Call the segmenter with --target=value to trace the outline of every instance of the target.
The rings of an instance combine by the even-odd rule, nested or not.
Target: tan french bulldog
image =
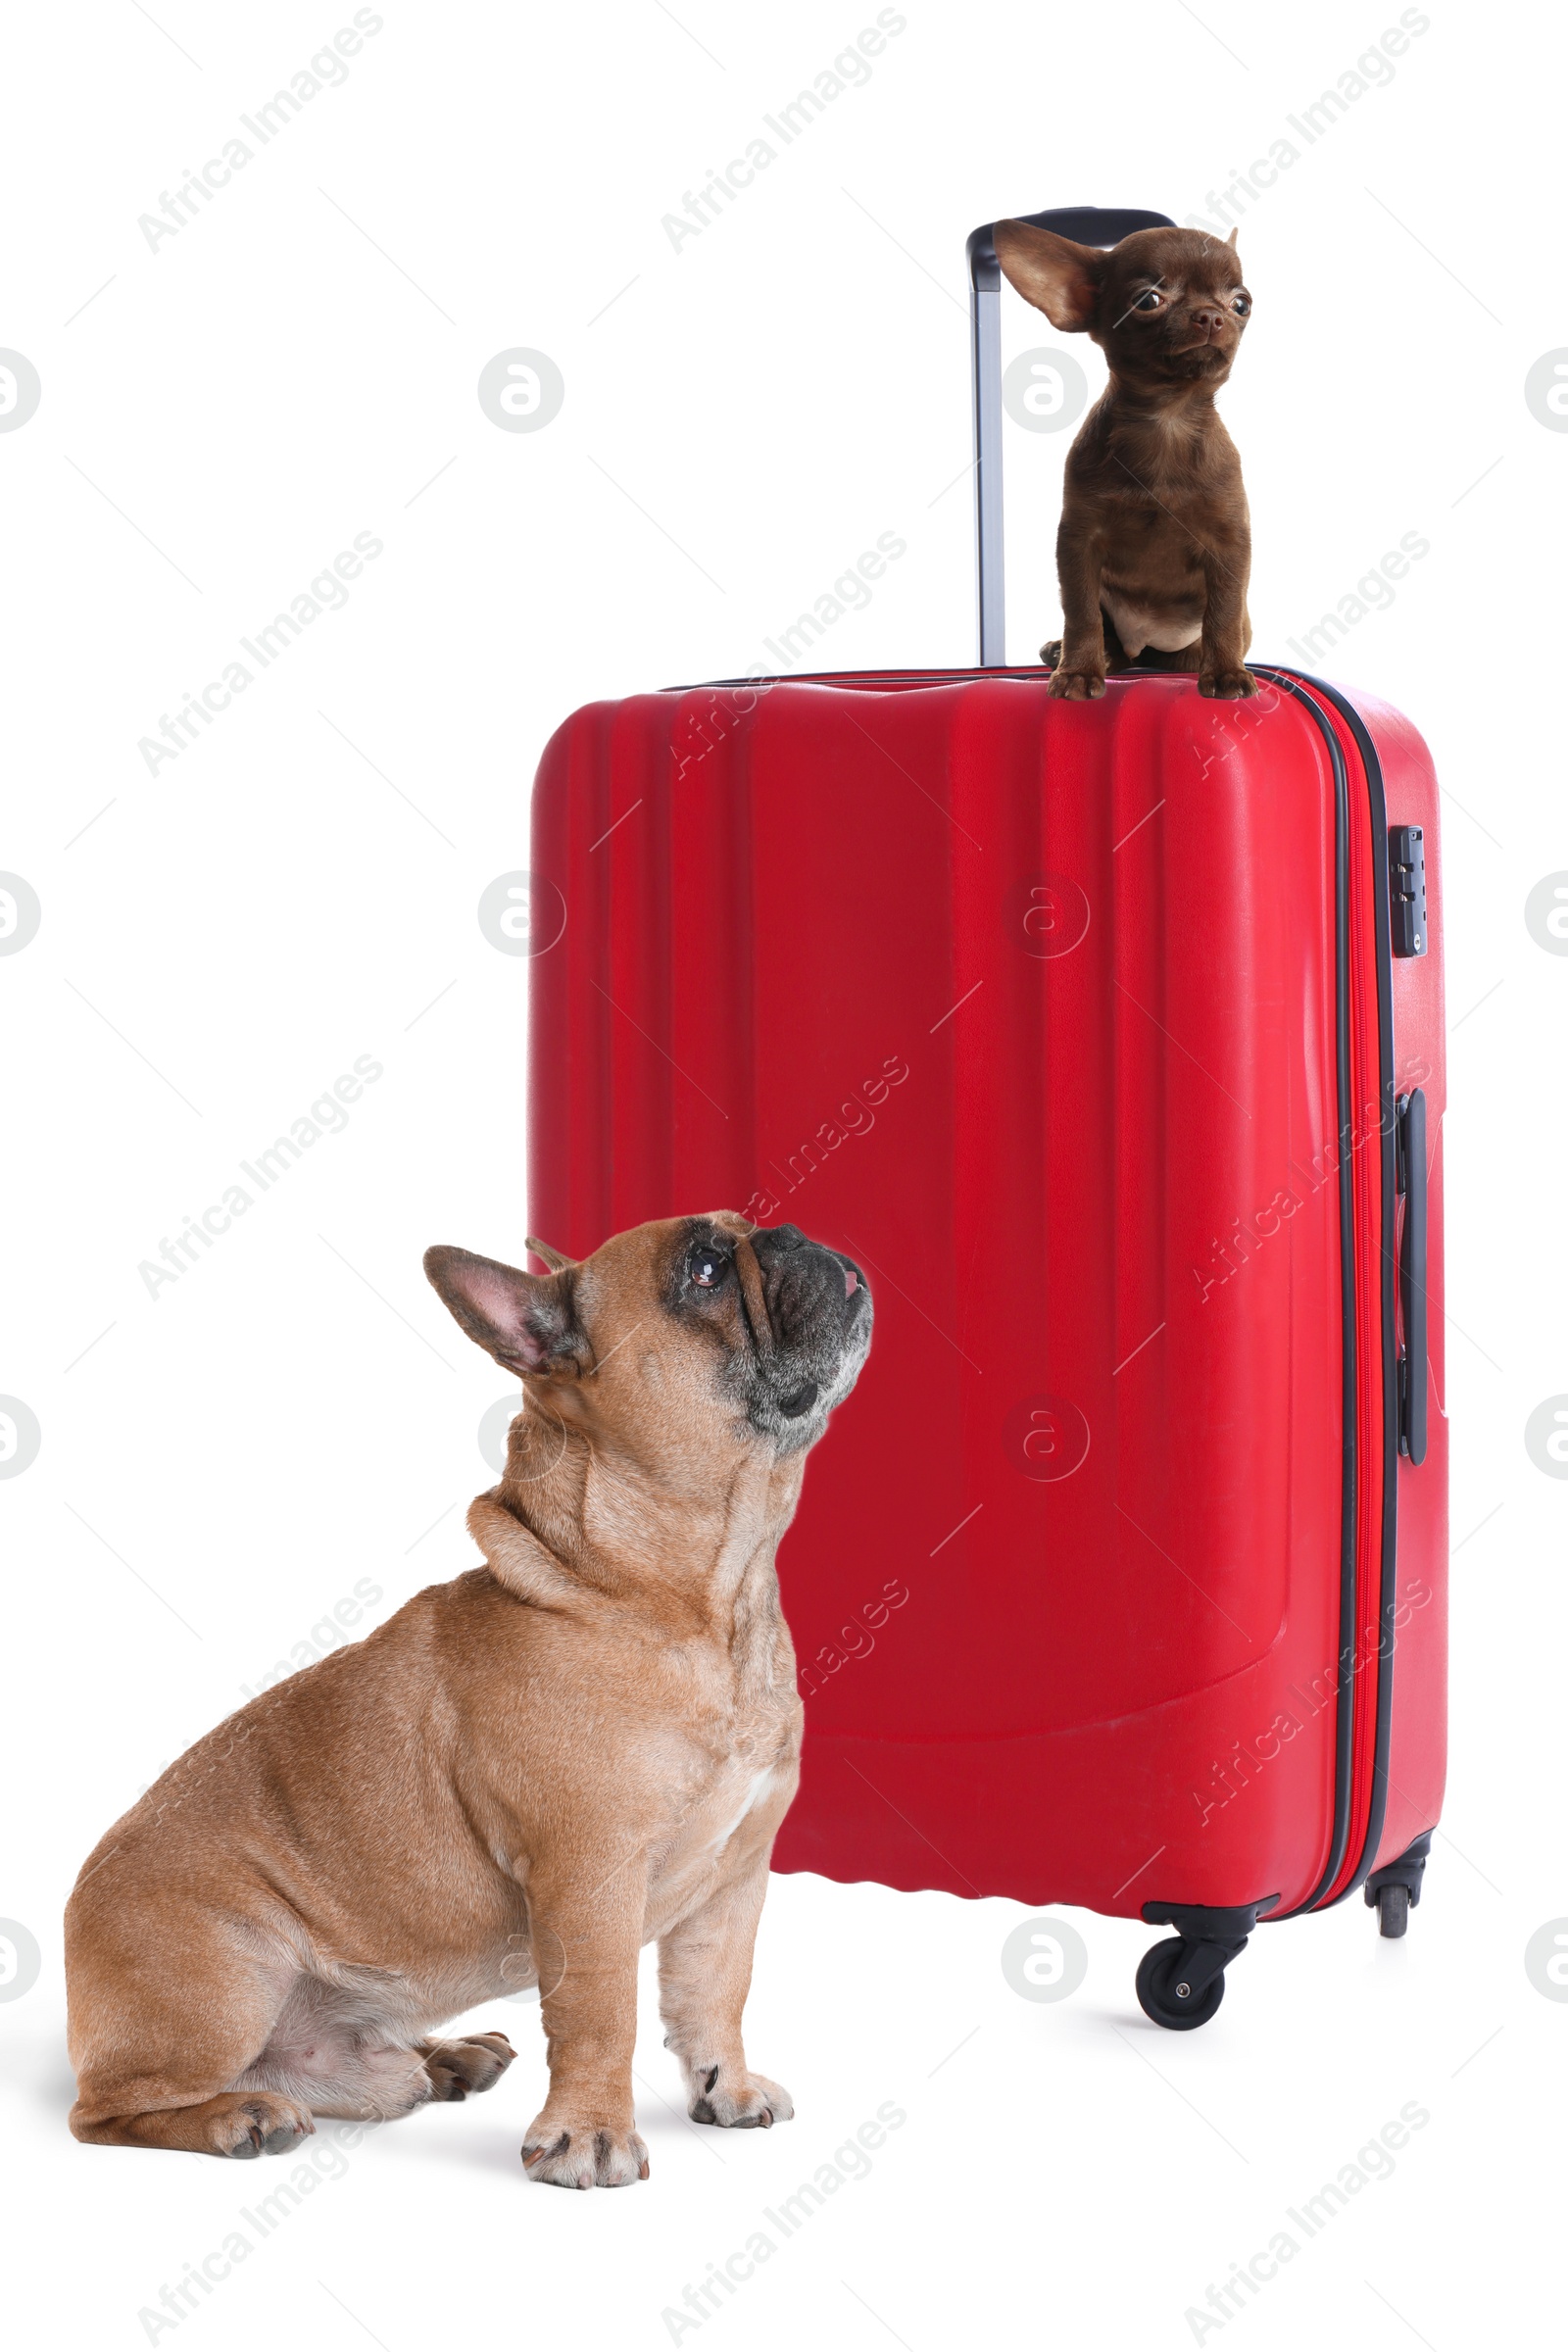
[[[698,2123],[762,2128],[792,2115],[788,2093],[748,2067],[740,2031],[771,1844],[797,1785],[802,1714],[773,1559],[800,1494],[806,1455],[865,1361],[873,1314],[860,1268],[788,1225],[764,1230],[725,1212],[639,1226],[575,1264],[534,1241],[544,1277],[445,1247],[426,1253],[427,1275],[462,1327],[523,1384],[504,1477],[467,1518],[486,1564],[416,1596],[380,1629],[259,1696],[197,1744],[110,1831],[82,1869],[65,1922],[76,2137],[92,2142],[245,2157],[291,2150],[320,2116],[384,2119],[490,2087],[514,2054],[500,2033],[442,2041],[435,2029],[476,2002],[537,1984],[548,2040],[550,2094],[522,2143],[528,2177],[566,2187],[615,2186],[648,2176],[631,2098],[638,1949],[659,1940],[662,2013]]]

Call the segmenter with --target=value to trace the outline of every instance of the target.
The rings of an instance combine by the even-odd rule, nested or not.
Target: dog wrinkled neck
[[[582,1585],[522,1520],[500,1500],[498,1490],[476,1496],[467,1513],[467,1529],[495,1578],[518,1598],[534,1606],[559,1610],[581,1597]]]
[[[580,1609],[599,1601],[660,1616],[692,1610],[699,1625],[728,1606],[736,1590],[760,1571],[770,1580],[775,1543],[794,1512],[803,1463],[781,1463],[755,1449],[716,1462],[707,1455],[692,1477],[671,1480],[669,1463],[610,1451],[585,1429],[538,1416],[529,1402],[510,1436],[506,1470],[498,1486],[476,1498],[468,1514],[468,1529],[496,1578],[520,1599],[546,1609]]]

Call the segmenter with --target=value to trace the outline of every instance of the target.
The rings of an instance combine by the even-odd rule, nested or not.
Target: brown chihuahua
[[[1106,672],[1139,662],[1198,673],[1200,693],[1230,699],[1257,690],[1244,661],[1251,638],[1246,601],[1250,558],[1250,518],[1237,452],[1214,408],[1214,394],[1229,375],[1250,309],[1234,244],[1175,227],[1138,230],[1104,252],[1012,220],[995,227],[996,255],[1008,281],[1061,332],[1087,331],[1107,357],[1110,383],[1087,416],[1068,456],[1056,551],[1065,633],[1041,651],[1053,667],[1051,694],[1078,700],[1102,696]]]

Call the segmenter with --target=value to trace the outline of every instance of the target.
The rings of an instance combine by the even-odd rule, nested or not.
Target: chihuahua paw
[[[1102,698],[1105,691],[1105,677],[1103,671],[1066,668],[1058,662],[1050,679],[1049,692],[1053,698],[1080,700]]]
[[[623,2185],[649,2177],[648,2152],[637,2132],[592,2116],[555,2116],[546,2111],[528,2128],[520,2154],[529,2180],[577,2190]]]
[[[1241,699],[1253,695],[1258,691],[1257,682],[1252,673],[1244,667],[1201,672],[1198,681],[1200,694],[1218,699]]]
[[[786,2089],[768,2079],[746,2071],[725,2075],[719,2066],[694,2069],[689,2078],[692,2098],[688,2113],[696,2123],[731,2128],[769,2128],[775,2123],[793,2120],[793,2103]]]
[[[1040,649],[1039,659],[1048,668],[1054,669],[1061,660],[1062,640],[1052,640],[1046,642]]]

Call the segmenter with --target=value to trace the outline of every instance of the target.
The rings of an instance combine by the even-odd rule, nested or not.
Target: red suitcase
[[[868,1369],[814,1458],[779,1566],[808,1712],[802,1790],[778,1839],[775,1867],[1139,1916],[1178,1931],[1145,1958],[1139,1997],[1163,2025],[1203,2023],[1251,1927],[1365,1890],[1387,1933],[1402,1933],[1440,1809],[1445,1767],[1446,1492],[1442,1250],[1443,986],[1436,781],[1420,737],[1388,707],[1263,662],[1255,700],[1211,702],[1188,675],[1128,674],[1093,705],[1051,701],[1042,670],[1002,667],[995,262],[984,230],[974,237],[983,668],[734,682],[587,707],[552,738],[534,791],[528,1183],[531,1228],[575,1254],[638,1220],[726,1206],[800,1225],[867,1267],[878,1318]],[[1035,215],[1099,243],[1158,216]]]

